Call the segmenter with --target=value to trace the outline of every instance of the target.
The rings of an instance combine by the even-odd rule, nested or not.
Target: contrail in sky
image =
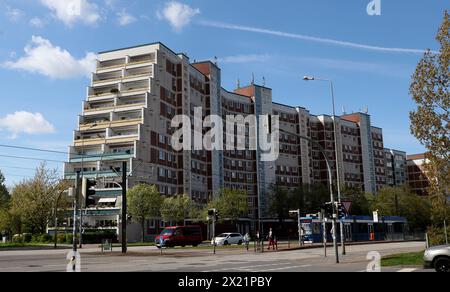
[[[279,31],[260,28],[245,26],[231,24],[204,20],[196,22],[199,24],[205,26],[223,29],[243,31],[269,35],[300,40],[333,45],[352,48],[368,50],[389,53],[401,53],[418,54],[422,54],[427,51],[424,49],[396,48],[376,46],[357,43],[326,38],[316,37]],[[435,54],[439,54],[439,52],[435,51],[430,51]]]

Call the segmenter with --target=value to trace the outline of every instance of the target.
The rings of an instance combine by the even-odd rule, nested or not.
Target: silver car
[[[219,246],[236,245],[242,245],[244,242],[244,238],[241,234],[237,233],[224,233],[222,234],[221,234],[215,238],[215,244]],[[214,245],[214,240],[212,240],[211,244]]]
[[[438,246],[430,248],[425,251],[424,256],[425,268],[430,269],[434,269],[438,272],[450,272],[450,244],[445,246]]]

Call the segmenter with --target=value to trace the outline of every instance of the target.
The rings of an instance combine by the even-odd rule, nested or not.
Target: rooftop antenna
[[[255,83],[255,77],[253,72],[252,75],[252,80],[251,84],[254,85]]]
[[[263,76],[262,80],[263,78],[263,87],[267,86],[266,85],[266,78]]]
[[[364,112],[365,114],[369,114],[369,110],[368,106],[366,106]]]
[[[214,58],[214,63],[217,67],[218,63],[218,58],[216,55]]]
[[[238,77],[237,82],[237,89],[240,89],[241,88],[240,84],[240,80]]]
[[[343,115],[344,115],[348,114],[346,113],[346,109],[344,105],[342,108]]]

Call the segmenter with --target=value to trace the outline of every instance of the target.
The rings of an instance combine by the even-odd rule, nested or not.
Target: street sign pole
[[[323,221],[323,236],[324,252],[324,256],[326,259],[327,255],[327,238],[326,225],[326,221],[324,216]]]
[[[447,246],[449,244],[448,240],[447,227],[446,220],[444,220],[444,231],[446,243]]]
[[[215,228],[216,222],[215,213],[212,220],[213,224],[212,228],[213,236],[213,253],[216,254],[216,235]]]
[[[122,247],[122,253],[125,254],[127,253],[127,162],[123,162],[122,167],[122,227],[121,225],[122,233],[121,241]]]

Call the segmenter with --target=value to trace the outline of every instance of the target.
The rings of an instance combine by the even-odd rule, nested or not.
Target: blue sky
[[[158,0],[0,0],[0,77],[2,88],[0,95],[0,144],[17,145],[65,151],[72,140],[72,132],[76,127],[76,116],[81,113],[81,102],[85,97],[89,71],[96,52],[151,42],[160,41],[176,51],[187,53],[193,61],[218,57],[223,76],[223,87],[233,89],[238,78],[245,84],[250,82],[253,72],[258,83],[265,77],[268,86],[273,88],[274,101],[309,108],[313,114],[331,113],[331,103],[327,85],[319,82],[304,83],[299,76],[311,75],[334,80],[338,113],[344,107],[347,112],[360,111],[368,106],[374,125],[384,128],[386,147],[404,150],[412,154],[425,150],[410,134],[408,112],[415,107],[408,93],[410,77],[424,49],[438,50],[435,36],[448,2],[439,0],[421,1],[381,0],[381,16],[368,16],[366,8],[370,0],[333,1],[329,0],[301,1],[235,0],[221,1],[201,0],[173,2]],[[6,176],[8,186],[32,174],[39,161],[7,158],[1,155],[36,157],[54,160],[65,160],[66,155],[0,148],[0,169]],[[62,169],[61,162],[48,162],[49,166]],[[81,1],[81,6],[66,6]]]

